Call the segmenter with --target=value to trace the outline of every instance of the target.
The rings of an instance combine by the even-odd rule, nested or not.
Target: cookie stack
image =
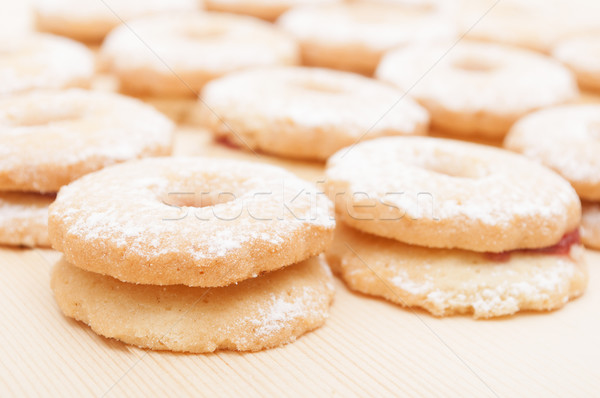
[[[99,334],[150,349],[195,352],[211,352],[217,349],[253,351],[276,346],[293,341],[302,334],[324,324],[333,296],[332,277],[328,268],[318,257],[330,244],[335,226],[332,203],[310,184],[277,167],[230,160],[191,158],[154,158],[116,165],[85,176],[61,189],[49,212],[49,232],[53,247],[64,253],[64,259],[54,268],[51,284],[58,304],[66,315],[88,324]]]
[[[341,220],[332,247],[326,252],[330,265],[352,289],[384,298],[404,306],[421,307],[439,316],[470,312],[479,319],[512,314],[521,310],[549,310],[562,307],[567,301],[582,294],[587,284],[587,274],[578,232],[581,210],[578,196],[567,181],[548,169],[523,157],[490,147],[456,141],[419,137],[394,137],[371,140],[340,151],[329,160],[327,166],[327,187],[331,198],[335,198],[337,217]]]
[[[506,148],[523,154],[554,170],[571,183],[583,202],[582,227],[582,240],[585,245],[594,248],[600,248],[600,156],[600,143],[598,139],[600,131],[600,105],[572,105],[549,108],[531,114],[518,121],[512,128],[504,142]]]
[[[165,155],[170,153],[174,126],[168,119],[149,106],[138,101],[115,94],[70,89],[65,91],[41,90],[0,98],[0,245],[49,246],[47,226],[47,210],[60,187],[81,176],[111,164],[147,156]]]

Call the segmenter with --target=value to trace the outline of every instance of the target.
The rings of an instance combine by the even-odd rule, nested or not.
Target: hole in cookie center
[[[483,178],[489,174],[487,167],[480,160],[463,158],[460,159],[453,156],[442,154],[437,154],[435,159],[429,161],[422,165],[426,169],[433,172],[456,178],[475,179]]]
[[[400,19],[403,21],[409,21],[418,18],[422,18],[434,13],[438,10],[434,4],[420,3],[407,1],[409,2],[393,4],[389,3],[384,4],[372,3],[364,4],[360,2],[354,4],[352,8],[349,8],[351,18],[358,23],[373,24],[380,24],[383,22],[396,22]]]
[[[162,202],[167,205],[177,207],[194,207],[198,208],[209,207],[233,201],[237,198],[232,192],[200,192],[178,191],[172,191],[162,196]]]
[[[227,31],[224,27],[220,26],[201,26],[203,27],[190,28],[185,31],[185,35],[189,38],[195,40],[210,40],[219,38],[224,35],[225,35]]]
[[[26,127],[43,126],[55,123],[74,121],[80,119],[80,115],[72,113],[65,113],[61,114],[47,113],[48,114],[32,112],[27,118],[23,118],[13,123],[21,127]]]
[[[467,72],[475,72],[484,73],[489,72],[495,69],[495,65],[490,62],[489,61],[477,58],[462,58],[457,60],[453,63],[453,67]]]
[[[600,140],[600,121],[596,121],[589,124],[588,129],[591,136],[595,139]]]
[[[334,94],[338,94],[343,92],[343,89],[341,87],[331,84],[325,82],[312,80],[307,80],[309,81],[296,82],[293,84],[304,90],[323,93]]]

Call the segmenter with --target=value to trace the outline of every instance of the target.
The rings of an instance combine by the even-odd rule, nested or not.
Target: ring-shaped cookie
[[[296,42],[286,34],[267,22],[251,17],[217,12],[175,13],[139,18],[117,28],[108,35],[103,44],[100,53],[101,65],[119,77],[121,90],[138,95],[163,96],[195,96],[207,81],[231,72],[252,67],[298,64],[299,52]]]
[[[231,74],[211,82],[203,89],[199,118],[217,137],[224,138],[242,147],[248,147],[285,157],[324,160],[340,149],[361,140],[390,135],[424,135],[427,129],[429,118],[427,112],[399,90],[372,79],[349,73],[318,68],[280,67],[244,71]],[[382,116],[382,109],[392,109]]]
[[[60,187],[83,175],[109,165],[140,157],[166,155],[170,153],[174,126],[172,122],[153,108],[137,100],[116,94],[72,89],[64,91],[38,91],[0,99],[0,190],[47,192],[57,192]]]
[[[156,158],[124,163],[89,174],[61,189],[49,212],[49,233],[53,248],[62,252],[69,263],[92,272],[109,275],[126,282],[163,285],[180,284],[191,286],[224,286],[304,260],[322,252],[330,243],[335,225],[332,202],[312,185],[277,167],[225,159],[181,158]]]
[[[552,55],[557,59],[569,67],[575,74],[580,85],[585,88],[596,91],[600,90],[600,33],[572,37],[559,42],[553,50]]]
[[[37,29],[69,37],[86,42],[99,42],[114,28],[124,22],[140,16],[167,12],[184,11],[194,11],[198,9],[202,2],[201,0],[106,0],[99,1],[93,0],[35,0],[35,9]]]
[[[31,247],[40,246],[45,247],[50,246],[48,235],[47,218],[48,220],[48,208],[54,199],[54,195],[44,195],[32,193],[12,192],[0,192],[0,245],[26,246]]]
[[[95,70],[93,53],[83,45],[72,40],[48,34],[33,33],[16,37],[10,40],[3,40],[0,44],[0,96],[11,95],[35,89],[59,89],[71,87],[88,87]]]
[[[433,127],[457,135],[493,138],[502,138],[517,119],[534,110],[571,101],[578,97],[578,88],[573,74],[556,60],[534,52],[504,45],[462,41],[455,45],[447,44],[417,44],[391,51],[384,56],[376,72],[377,77],[398,86],[402,90],[407,91],[430,112]]]
[[[578,228],[581,216],[581,206],[578,196],[568,182],[552,171],[525,157],[492,147],[451,140],[420,137],[386,137],[368,141],[340,151],[329,159],[326,172],[328,193],[336,203],[336,212],[341,219],[351,226],[366,232],[412,244],[440,248],[455,248],[483,252],[498,252],[526,248],[537,248],[555,245],[566,234]]]
[[[290,33],[300,42],[303,64],[351,71],[368,75],[372,74],[385,51],[417,41],[451,41],[456,35],[456,30],[450,16],[434,7],[420,7],[414,4],[391,3],[359,1],[336,4],[308,5],[293,8],[285,13],[278,19],[277,24]]]
[[[592,104],[554,107],[541,110],[531,114],[519,120],[511,129],[504,142],[506,148],[520,153],[541,163],[557,172],[571,183],[581,198],[590,201],[600,201],[600,105]]]

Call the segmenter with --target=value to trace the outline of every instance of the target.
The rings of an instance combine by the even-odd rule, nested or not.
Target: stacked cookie
[[[53,247],[64,253],[64,258],[54,269],[51,283],[59,306],[66,315],[86,323],[99,334],[143,347],[190,352],[210,352],[217,349],[258,350],[294,341],[298,336],[323,324],[333,297],[332,275],[318,256],[330,245],[335,225],[332,203],[310,184],[277,167],[229,160],[193,158],[155,158],[120,164],[85,176],[61,189],[49,212],[49,232]]]
[[[482,318],[509,315],[521,310],[549,310],[562,307],[567,301],[582,294],[587,284],[587,274],[578,233],[581,211],[579,200],[571,186],[557,174],[523,157],[493,148],[456,141],[419,137],[378,138],[343,150],[329,159],[327,166],[327,187],[331,198],[335,198],[336,213],[341,223],[327,257],[332,267],[352,289],[387,299],[398,304],[423,308],[438,316],[466,313]]]
[[[571,183],[583,202],[582,227],[582,240],[585,245],[595,248],[600,248],[600,144],[600,105],[589,104],[555,107],[542,110],[527,116],[517,122],[510,131],[503,144],[506,148],[523,154],[554,170]]]
[[[149,106],[138,101],[115,94],[70,89],[65,91],[41,90],[0,98],[0,245],[49,246],[47,227],[47,209],[60,187],[81,176],[111,164],[147,156],[165,155],[170,153],[174,126],[168,119]]]

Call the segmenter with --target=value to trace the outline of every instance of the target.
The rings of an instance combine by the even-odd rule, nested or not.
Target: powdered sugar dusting
[[[93,54],[83,45],[74,41],[51,35],[36,33],[3,41],[0,50],[4,54],[0,63],[0,95],[8,95],[34,89],[57,89],[75,85],[87,84],[94,73],[94,61]]]
[[[551,172],[528,160],[497,149],[454,141],[428,138],[406,138],[396,137],[377,139],[359,144],[349,151],[343,150],[329,160],[327,174],[330,184],[342,185],[344,196],[349,204],[358,203],[362,198],[354,193],[366,193],[372,201],[385,204],[390,212],[397,210],[396,215],[415,219],[460,220],[466,224],[475,223],[508,228],[516,219],[566,220],[567,209],[579,200],[570,185]],[[533,193],[532,186],[537,187]]]
[[[519,152],[553,169],[570,181],[576,184],[600,185],[600,128],[600,105],[593,105],[572,105],[549,108],[536,112],[525,117],[516,123],[511,130],[505,141],[505,146],[509,149]]]
[[[82,173],[89,172],[111,164],[145,156],[164,154],[170,150],[174,125],[163,115],[140,101],[112,93],[92,92],[76,89],[57,92],[49,91],[34,92],[0,100],[0,171],[10,173],[17,184],[28,185],[37,190],[58,190],[57,186],[47,187],[48,174],[74,173],[75,169]],[[54,168],[53,172],[45,171],[50,167]]]
[[[252,254],[257,247],[274,251],[295,239],[302,239],[304,234],[320,230],[331,230],[335,226],[332,205],[324,195],[318,193],[315,187],[276,167],[228,160],[193,158],[164,158],[145,160],[119,165],[84,177],[61,189],[50,215],[68,235],[88,244],[98,244],[107,239],[119,250],[123,250],[125,258],[131,256],[144,259],[150,264],[155,260],[177,254],[188,258],[197,264],[205,259],[226,258],[235,253],[238,260]],[[177,199],[198,199],[203,192],[232,194],[236,199],[210,206],[196,207],[183,202],[178,204]]]

